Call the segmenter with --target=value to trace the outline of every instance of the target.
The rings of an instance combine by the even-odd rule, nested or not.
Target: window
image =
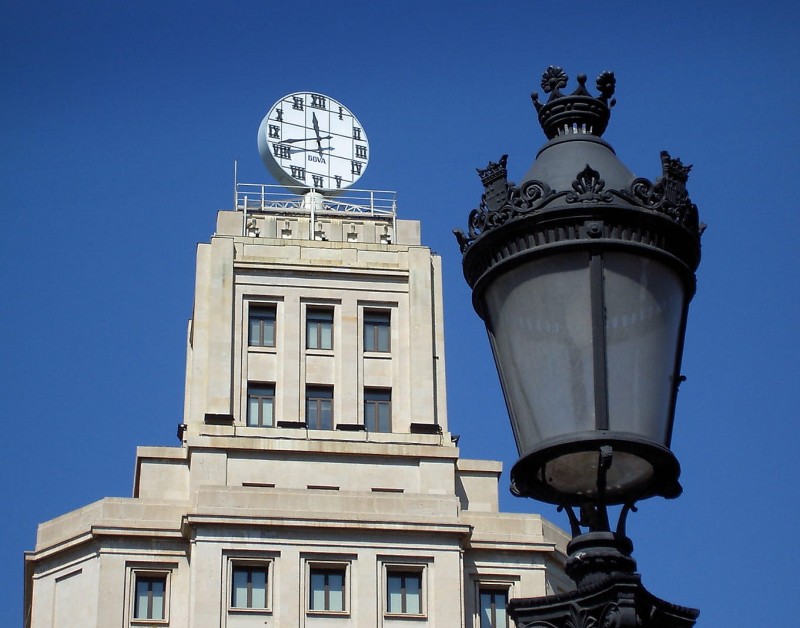
[[[161,575],[154,575],[136,574],[135,578],[134,619],[161,620],[165,620],[166,585],[167,577],[165,574]]]
[[[411,614],[418,615],[422,614],[422,569],[401,569],[393,568],[386,571],[387,590],[386,607],[388,614]]]
[[[273,426],[274,410],[275,388],[273,384],[248,384],[248,391],[247,426],[268,427]]]
[[[232,571],[231,608],[254,609],[268,609],[268,564],[249,565],[245,564],[234,564]]]
[[[481,587],[479,590],[479,598],[480,628],[508,628],[508,622],[506,610],[508,599],[508,590],[499,588],[487,588]]]
[[[390,339],[391,331],[390,323],[391,317],[390,311],[372,311],[368,310],[364,312],[364,350],[372,352],[389,352],[391,347]]]
[[[306,424],[309,429],[324,430],[333,430],[333,388],[328,386],[308,386],[306,390]]]
[[[333,309],[329,308],[322,308],[308,307],[306,313],[306,347],[309,349],[332,349],[333,341]]]
[[[364,417],[365,427],[368,432],[382,432],[386,433],[391,432],[391,390],[385,389],[365,389],[364,398]]]
[[[275,347],[275,341],[276,309],[274,305],[256,305],[254,304],[249,306],[249,346],[256,347]]]
[[[323,611],[342,612],[346,610],[345,601],[346,568],[342,566],[333,566],[329,567],[311,567],[309,577],[309,611]]]

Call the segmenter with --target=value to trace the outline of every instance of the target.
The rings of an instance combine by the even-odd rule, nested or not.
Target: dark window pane
[[[418,571],[388,571],[387,576],[387,612],[397,614],[422,614],[422,573]]]
[[[247,426],[268,427],[273,426],[274,416],[274,404],[275,390],[274,385],[268,384],[250,384],[248,388]]]
[[[496,589],[482,589],[479,591],[480,619],[480,628],[508,628],[508,623],[506,609],[508,595],[506,590]]]
[[[249,310],[249,346],[275,346],[275,329],[276,311],[274,306],[268,306],[252,305]]]
[[[236,566],[233,571],[232,586],[232,608],[267,608],[267,566],[256,565],[258,566]]]
[[[306,314],[306,346],[310,349],[332,349],[333,331],[333,310],[329,308],[308,308]]]
[[[164,619],[164,608],[166,585],[166,577],[160,576],[137,576],[136,580],[134,610],[134,618],[139,619]]]
[[[332,430],[334,426],[333,419],[333,387],[308,386],[306,392],[306,422],[309,429]]]
[[[309,609],[319,611],[345,611],[345,570],[338,568],[313,568],[310,573],[309,584]]]
[[[376,352],[390,352],[390,311],[366,311],[364,314],[364,350]]]
[[[387,389],[366,389],[364,396],[364,407],[365,427],[367,431],[374,432],[382,432],[386,433],[391,432],[391,391]]]

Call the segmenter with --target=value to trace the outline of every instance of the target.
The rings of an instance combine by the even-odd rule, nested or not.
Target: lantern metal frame
[[[480,171],[485,188],[481,208],[470,215],[470,237],[457,233],[462,248],[464,275],[473,290],[473,306],[489,326],[484,303],[485,290],[499,275],[533,259],[576,251],[583,251],[589,256],[594,358],[596,430],[543,443],[516,463],[511,472],[512,492],[559,505],[578,505],[586,501],[586,495],[572,495],[549,486],[543,476],[546,465],[557,456],[578,451],[598,451],[602,445],[640,457],[652,466],[652,481],[634,491],[623,494],[605,493],[606,504],[627,503],[654,496],[675,497],[682,491],[678,482],[680,466],[672,451],[631,434],[609,431],[607,399],[602,278],[603,255],[610,252],[626,252],[657,260],[677,273],[684,285],[685,295],[681,316],[668,420],[671,433],[678,388],[682,380],[680,366],[689,300],[694,296],[696,282],[694,272],[699,263],[701,226],[697,220],[697,211],[683,188],[676,201],[669,201],[664,191],[685,185],[674,174],[683,164],[662,152],[663,174],[656,183],[637,178],[628,189],[607,190],[600,174],[588,165],[576,175],[572,191],[555,192],[543,181],[527,181],[520,189],[507,181],[506,156]],[[535,197],[533,202],[523,203],[520,199]]]
[[[542,86],[551,97],[545,105],[532,95],[547,141],[521,186],[507,180],[507,155],[477,171],[485,188],[479,208],[470,212],[467,232],[453,230],[463,256],[464,277],[472,289],[473,306],[486,324],[521,457],[511,469],[511,492],[558,505],[567,511],[574,538],[568,547],[567,573],[579,587],[569,594],[511,601],[508,609],[519,627],[634,626],[692,626],[699,612],[657,599],[643,588],[631,557],[632,544],[625,534],[626,517],[637,501],[655,496],[674,498],[681,494],[679,461],[669,449],[679,384],[684,380],[680,370],[688,308],[696,287],[695,273],[700,261],[700,238],[705,228],[685,188],[690,168],[664,150],[661,154],[662,174],[654,181],[634,177],[616,158],[612,147],[600,137],[608,125],[616,82],[612,72],[603,72],[595,82],[600,96],[592,96],[585,87],[586,75],[578,76],[579,87],[569,96],[560,92],[568,80],[562,69],[552,66],[543,73]],[[500,277],[525,265],[577,251],[588,257],[592,373],[593,427],[541,438],[534,446],[521,447],[516,420],[533,421],[533,417],[516,417],[507,383],[520,380],[506,377],[486,299]],[[636,431],[619,431],[609,414],[606,313],[604,271],[605,259],[621,253],[656,262],[678,280],[683,290],[672,364],[667,364],[670,391],[661,443]],[[554,463],[576,466],[582,483],[555,482],[547,469]],[[616,464],[642,471],[629,482],[610,482]],[[607,505],[623,505],[615,533],[609,527]]]

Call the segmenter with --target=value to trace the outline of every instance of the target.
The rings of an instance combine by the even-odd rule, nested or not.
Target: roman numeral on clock
[[[321,95],[315,94],[311,94],[311,100],[312,98],[311,107],[319,109],[326,109],[326,97]]]
[[[305,181],[306,173],[306,169],[301,167],[295,166],[291,166],[291,175],[293,178]]]
[[[313,186],[316,188],[321,188],[323,185],[323,177],[319,175],[312,175],[313,182]]]
[[[269,137],[272,138],[276,139],[280,139],[280,128],[278,125],[274,125],[270,124],[269,127]]]
[[[363,159],[367,159],[367,149],[366,145],[356,145],[355,148],[355,157]]]
[[[276,157],[283,159],[287,159],[291,157],[291,148],[289,145],[277,143],[273,143],[273,152]]]
[[[362,163],[355,160],[354,160],[352,161],[351,162],[351,173],[355,175],[360,175],[361,173],[362,167]]]

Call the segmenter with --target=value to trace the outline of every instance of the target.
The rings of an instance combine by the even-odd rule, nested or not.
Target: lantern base
[[[643,585],[639,574],[616,572],[608,575],[595,585],[579,588],[571,593],[544,597],[511,599],[508,605],[508,612],[518,628],[569,628],[595,626],[613,626],[617,628],[693,628],[699,614],[698,610],[677,605],[658,598],[649,592]]]
[[[636,569],[636,562],[631,556],[633,549],[633,545],[629,538],[621,534],[606,531],[602,532],[589,532],[575,536],[570,542],[567,547],[568,558],[565,567],[566,574],[576,583],[579,588],[597,584],[611,573],[634,573]]]
[[[603,432],[590,432],[580,435],[570,435],[569,439],[550,439],[520,458],[511,470],[511,493],[562,506],[577,506],[591,502],[607,505],[632,504],[638,500],[656,496],[675,498],[683,491],[679,483],[680,466],[674,454],[667,448],[625,433]]]
[[[565,568],[567,573],[576,583],[577,589],[565,594],[542,597],[511,599],[508,605],[509,614],[518,628],[530,628],[546,626],[553,628],[574,628],[578,626],[614,626],[618,628],[691,628],[699,614],[698,610],[676,605],[655,597],[644,588],[632,557],[632,543],[626,536],[609,532],[593,532],[576,536],[567,546],[568,557]]]

